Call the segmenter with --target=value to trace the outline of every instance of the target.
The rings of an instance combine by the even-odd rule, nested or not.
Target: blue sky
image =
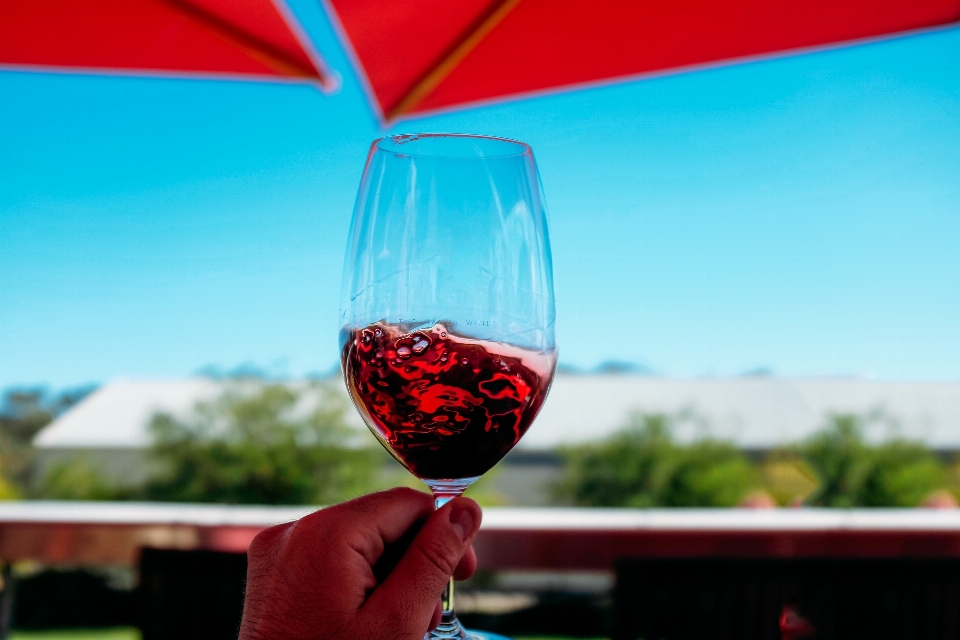
[[[557,94],[404,122],[392,131],[465,131],[517,138],[532,143],[541,170],[552,226],[561,362],[586,369],[610,359],[638,362],[671,376],[736,375],[763,368],[780,375],[857,375],[888,379],[960,379],[960,28],[870,44]],[[59,387],[129,376],[184,376],[210,365],[224,369],[251,362],[279,376],[328,371],[336,365],[337,305],[344,242],[368,142],[382,133],[317,2],[298,0],[292,6],[325,59],[343,76],[343,88],[329,97],[308,86],[263,83],[0,73],[0,385],[44,383]]]

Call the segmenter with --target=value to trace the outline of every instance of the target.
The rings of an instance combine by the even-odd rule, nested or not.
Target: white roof
[[[67,447],[107,448],[111,447],[132,448],[146,447],[151,443],[147,427],[154,413],[162,411],[181,417],[188,415],[198,401],[214,400],[221,391],[221,385],[212,380],[198,378],[177,380],[121,380],[104,385],[55,420],[36,436],[34,443],[38,448]]]
[[[237,382],[226,382],[203,378],[189,378],[172,380],[119,380],[106,384],[52,422],[35,437],[34,445],[39,448],[143,448],[152,444],[148,426],[155,413],[164,412],[182,419],[189,418],[198,402],[208,402],[217,399],[229,388],[238,388]],[[357,427],[362,427],[362,421],[349,404],[348,423]],[[300,382],[293,385],[303,388],[307,384]]]
[[[557,377],[539,417],[521,442],[527,448],[545,448],[561,443],[583,442],[607,435],[625,423],[631,412],[676,414],[687,410],[694,417],[681,424],[676,437],[688,441],[705,431],[713,436],[731,440],[746,448],[770,448],[807,437],[822,426],[826,415],[833,413],[852,413],[863,415],[880,411],[890,420],[873,425],[866,434],[870,440],[879,441],[896,434],[923,441],[936,448],[960,448],[960,382],[902,382],[853,379],[795,379],[772,377],[677,379],[630,375],[562,375]]]
[[[632,412],[677,414],[685,411],[689,418],[681,422],[676,436],[687,441],[703,433],[731,440],[744,447],[769,448],[806,437],[820,428],[827,413],[882,413],[891,420],[873,425],[867,436],[876,441],[897,434],[926,442],[936,448],[960,448],[960,382],[902,382],[838,379],[734,378],[675,379],[630,375],[558,375],[540,416],[520,443],[520,448],[537,450],[596,439],[611,434],[625,424]],[[150,445],[148,423],[155,412],[162,411],[186,418],[197,402],[213,400],[226,389],[228,383],[197,378],[180,380],[123,380],[106,384],[39,433],[34,443],[40,448],[138,448]],[[360,426],[360,418],[352,408],[347,413],[350,424]],[[346,395],[341,380],[328,386]]]

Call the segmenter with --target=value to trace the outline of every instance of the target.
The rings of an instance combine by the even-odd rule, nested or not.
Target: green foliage
[[[4,394],[0,409],[0,499],[9,499],[19,497],[26,493],[33,468],[34,452],[32,442],[37,433],[58,415],[76,403],[92,391],[94,387],[84,387],[49,396],[43,388],[9,390]]]
[[[301,395],[282,385],[265,385],[255,393],[229,392],[216,402],[198,405],[195,420],[186,423],[166,414],[157,414],[149,427],[155,440],[151,454],[165,471],[147,483],[140,497],[151,500],[169,501],[271,504],[330,504],[376,489],[378,475],[384,456],[378,449],[351,447],[354,432],[343,423],[344,405],[317,383],[312,390],[324,394],[324,401],[307,413],[302,410]]]
[[[944,487],[948,479],[943,464],[927,449],[920,444],[901,440],[894,440],[878,446],[871,446],[864,441],[863,430],[866,418],[853,415],[834,415],[829,418],[825,429],[798,448],[800,453],[815,471],[819,480],[819,486],[809,500],[809,504],[833,507],[897,507],[918,505],[936,489]]]
[[[138,629],[132,628],[116,628],[112,629],[89,629],[42,631],[14,631],[9,635],[10,640],[140,640],[141,635]]]
[[[36,493],[44,499],[61,500],[120,500],[132,497],[132,491],[116,485],[95,470],[84,457],[79,456],[71,460],[54,465],[41,480]]]
[[[949,469],[929,450],[917,443],[897,439],[873,446],[863,439],[864,425],[877,416],[829,415],[824,428],[807,441],[771,455],[760,464],[754,464],[730,444],[706,438],[687,445],[677,444],[670,435],[679,417],[660,415],[637,415],[626,428],[605,441],[560,450],[565,463],[564,478],[555,490],[558,501],[591,506],[673,507],[688,506],[732,506],[740,503],[751,490],[765,494],[778,504],[806,504],[830,507],[909,507],[921,504],[940,489],[960,490],[960,461]]]
[[[344,424],[344,401],[319,383],[300,388],[242,380],[217,401],[198,405],[194,417],[186,421],[167,414],[156,414],[150,426],[155,442],[150,451],[153,475],[142,487],[121,487],[109,480],[81,456],[54,466],[31,493],[25,490],[32,470],[32,438],[54,415],[83,395],[61,395],[53,402],[38,390],[6,393],[0,414],[0,500],[28,495],[52,499],[140,500],[274,504],[329,504],[395,484],[423,486],[398,465],[384,476],[387,454],[365,433],[356,433]],[[960,459],[947,466],[921,444],[898,439],[874,446],[863,437],[868,426],[883,416],[829,415],[822,430],[808,440],[772,453],[756,464],[729,443],[707,438],[683,445],[672,437],[678,424],[691,416],[635,415],[623,430],[603,441],[561,449],[565,474],[554,490],[559,503],[612,507],[687,507],[734,506],[758,494],[770,504],[805,504],[829,507],[906,507],[920,505],[937,496],[948,503],[960,493]],[[467,493],[491,506],[508,500],[491,488],[489,474]]]
[[[561,449],[561,455],[565,462],[564,478],[556,490],[556,498],[579,505],[648,507],[659,506],[734,506],[755,483],[755,472],[746,457],[730,444],[706,438],[686,447],[674,442],[671,434],[674,418],[663,415],[638,415],[632,417],[630,425],[621,432],[602,442]]]
[[[19,496],[27,482],[33,458],[32,438],[54,418],[52,412],[42,406],[43,393],[39,390],[16,390],[8,393],[4,399],[4,410],[0,416],[0,492],[7,499]]]
[[[767,495],[777,504],[781,506],[791,505],[796,506],[802,503],[817,490],[819,483],[817,474],[803,457],[794,451],[774,451],[769,453],[759,467],[760,483],[759,491]]]

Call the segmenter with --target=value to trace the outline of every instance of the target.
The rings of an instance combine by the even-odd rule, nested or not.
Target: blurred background
[[[369,145],[376,137],[411,132],[469,132],[519,139],[533,146],[547,200],[555,273],[560,371],[542,414],[515,451],[469,492],[488,508],[956,508],[960,490],[960,77],[960,4],[947,1],[813,4],[803,19],[759,2],[659,9],[652,3],[544,6],[535,0],[394,7],[356,1],[264,3],[242,20],[214,2],[148,2],[129,16],[114,3],[2,2],[0,65],[0,499],[63,509],[59,501],[321,506],[394,485],[415,483],[365,431],[340,381],[337,339],[341,265],[353,203]],[[17,638],[156,638],[130,607],[147,560],[98,560],[20,552],[25,529],[0,533],[9,621]],[[614,569],[585,571],[480,571],[458,603],[470,620],[522,635],[552,632],[543,620],[566,608],[577,636],[611,634]],[[154,51],[134,56],[102,34],[118,28]]]

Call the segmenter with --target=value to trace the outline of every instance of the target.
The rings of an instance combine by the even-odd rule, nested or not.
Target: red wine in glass
[[[453,479],[479,477],[502,459],[522,437],[539,411],[549,389],[555,366],[555,352],[539,353],[501,343],[458,337],[442,323],[408,333],[403,327],[380,322],[347,333],[342,354],[343,369],[351,396],[386,448],[414,475],[422,479]]]

